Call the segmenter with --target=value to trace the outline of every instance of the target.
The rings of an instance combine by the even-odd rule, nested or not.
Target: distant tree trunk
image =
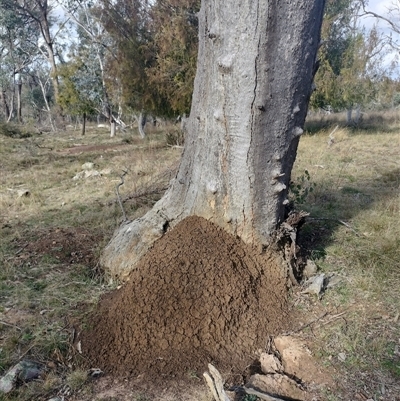
[[[10,110],[7,102],[6,91],[2,90],[1,90],[0,94],[1,98],[1,103],[2,101],[3,107],[4,117],[7,122],[8,119],[10,114]]]
[[[8,122],[10,122],[13,117],[14,113],[15,101],[15,89],[13,89],[11,97],[10,106],[11,106],[9,111],[9,115],[7,121]]]
[[[102,263],[109,272],[122,278],[132,269],[154,240],[162,236],[167,230],[189,215],[198,215],[210,220],[248,243],[267,244],[276,228],[284,219],[291,172],[308,107],[324,5],[323,0],[210,0],[203,1],[199,16],[199,56],[191,112],[188,120],[184,152],[177,176],[164,196],[143,218],[121,225],[102,255]]]
[[[114,119],[112,118],[110,122],[110,136],[111,138],[115,137],[116,133],[116,123]]]
[[[349,126],[350,125],[352,124],[352,107],[348,107],[350,108],[347,108],[346,113],[346,122]]]
[[[82,124],[82,136],[84,136],[86,131],[86,118],[87,116],[85,111],[82,116],[83,119]]]
[[[138,130],[140,135],[142,139],[146,137],[145,131],[144,129],[147,121],[147,117],[145,113],[143,112],[141,112],[137,120],[138,124]]]
[[[17,121],[20,123],[22,123],[22,98],[21,100],[22,94],[22,83],[21,81],[17,81]]]
[[[354,122],[357,126],[360,122],[361,120],[361,107],[358,103],[356,106],[355,113],[356,111]]]

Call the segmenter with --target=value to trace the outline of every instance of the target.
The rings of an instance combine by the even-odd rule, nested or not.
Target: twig
[[[2,320],[0,320],[0,324],[2,324],[6,326],[18,329],[19,331],[23,331],[22,330],[21,328],[17,326],[6,322]]]
[[[47,149],[51,151],[53,150],[53,147],[42,146],[38,144],[35,142],[33,142],[34,145],[41,149]]]
[[[338,223],[343,225],[349,229],[353,232],[358,236],[360,236],[360,234],[353,228],[347,223],[343,221],[338,219],[326,218],[307,218],[308,221],[330,221]]]
[[[339,127],[339,125],[336,125],[336,126],[333,130],[329,135],[328,145],[330,146],[334,143],[334,139],[333,135]]]
[[[29,244],[26,244],[18,250],[16,251],[15,255],[19,255]]]
[[[31,349],[35,347],[35,344],[32,344],[23,354],[19,356],[19,361],[20,361],[28,354]]]
[[[301,331],[310,326],[316,322],[324,318],[328,313],[329,312],[324,312],[323,314],[309,322],[299,327],[298,329],[291,331],[283,333],[284,336],[300,332]]]
[[[331,323],[332,322],[336,320],[340,317],[347,313],[347,311],[345,311],[343,312],[333,316],[327,321],[322,323],[323,327],[324,326]]]
[[[122,211],[123,215],[123,222],[127,221],[128,220],[124,209],[123,206],[119,192],[119,187],[123,185],[124,185],[124,177],[128,174],[128,170],[123,170],[123,173],[120,178],[121,178],[121,182],[116,186],[116,191],[118,202]]]

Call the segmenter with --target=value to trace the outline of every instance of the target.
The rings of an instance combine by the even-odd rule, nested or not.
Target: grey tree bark
[[[178,173],[165,195],[143,218],[123,224],[116,232],[102,255],[102,263],[111,275],[123,279],[134,267],[136,263],[154,241],[185,217],[195,214],[206,218],[247,242],[266,244],[277,227],[284,218],[290,176],[307,110],[313,77],[313,71],[319,40],[324,4],[323,0],[203,0],[199,16],[199,56],[191,112],[188,120],[185,147]]]

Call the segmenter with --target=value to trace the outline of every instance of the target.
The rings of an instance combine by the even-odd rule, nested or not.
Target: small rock
[[[110,175],[112,173],[112,169],[108,168],[109,169],[104,169],[100,171],[100,174],[103,175]]]
[[[339,276],[335,275],[330,276],[332,277],[327,278],[327,281],[326,288],[331,288],[341,283],[342,281],[342,280]]]
[[[278,358],[277,358],[273,355],[265,353],[262,353],[260,357],[261,368],[262,372],[266,374],[271,373],[273,374],[277,372],[281,372],[283,369],[281,364]]]
[[[276,396],[289,398],[304,401],[306,396],[304,392],[294,380],[285,375],[278,374],[270,375],[264,375],[256,374],[251,376],[248,383],[247,383],[244,388],[247,393],[247,389],[252,389],[256,390],[261,393],[269,394],[273,394]]]
[[[24,197],[28,197],[32,194],[31,193],[29,190],[25,189],[20,189],[22,190],[18,190],[17,193],[19,198]]]
[[[323,273],[310,279],[304,284],[308,286],[301,292],[304,294],[314,294],[318,296],[320,295],[324,287],[325,274]]]
[[[338,356],[339,361],[344,362],[345,362],[345,361],[347,357],[345,353],[339,353]]]
[[[101,369],[97,368],[93,368],[89,370],[89,374],[93,377],[95,377],[99,376],[104,373],[103,372]]]
[[[41,366],[34,362],[24,360],[21,361],[8,371],[0,380],[0,392],[7,393],[11,392],[14,388],[18,379],[25,382],[35,379],[39,377],[43,370]]]
[[[96,170],[85,170],[84,172],[85,178],[101,176],[100,172]]]
[[[78,180],[83,178],[85,174],[85,171],[83,171],[78,173],[71,179],[75,180]]]
[[[84,178],[97,177],[101,176],[101,174],[99,171],[95,170],[90,170],[86,169],[86,170],[80,172],[76,174],[73,178],[73,180],[79,180]]]
[[[64,397],[60,397],[56,396],[58,397],[54,397],[48,400],[49,401],[64,401]]]
[[[307,262],[305,267],[303,271],[303,276],[308,279],[309,278],[316,274],[318,269],[317,266],[314,261],[309,259]]]
[[[94,163],[90,162],[87,162],[82,165],[82,170],[92,170],[94,167]]]

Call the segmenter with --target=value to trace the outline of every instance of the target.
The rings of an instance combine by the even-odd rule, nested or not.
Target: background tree
[[[151,11],[152,19],[151,27],[152,35],[151,49],[155,60],[153,65],[146,69],[146,73],[151,84],[165,97],[168,107],[164,107],[164,114],[189,114],[196,68],[198,45],[198,22],[197,15],[200,5],[200,0],[158,0]]]
[[[51,77],[56,100],[58,98],[59,88],[59,83],[56,58],[57,51],[55,41],[56,33],[52,32],[52,26],[56,20],[51,16],[55,5],[50,3],[48,0],[19,0],[15,1],[11,0],[1,0],[7,3],[9,9],[17,15],[35,24],[40,32],[42,40],[38,43],[38,47],[42,54],[47,60],[51,67]]]
[[[108,85],[113,92],[112,96],[114,100],[118,100],[120,110],[124,109],[130,112],[137,120],[140,136],[145,137],[144,127],[147,112],[157,112],[161,114],[165,103],[162,94],[151,86],[145,70],[152,65],[154,58],[150,51],[149,46],[151,39],[149,10],[152,6],[144,1],[137,0],[131,1],[121,0],[111,3],[107,0],[101,0],[99,8],[102,14],[102,22],[105,29],[113,41],[113,57],[109,57],[107,61],[107,79]]]
[[[388,42],[394,49],[399,50],[400,46],[398,35],[400,35],[400,3],[398,0],[394,0],[388,4],[386,13],[382,15],[383,14],[378,14],[370,10],[368,0],[362,0],[364,15],[373,17],[380,21],[384,22],[394,35],[391,34],[387,35]]]
[[[316,76],[316,90],[312,96],[311,105],[317,108],[332,108],[336,111],[346,109],[348,122],[352,122],[352,111],[354,107],[358,110],[354,121],[358,123],[360,107],[373,103],[378,95],[380,87],[378,84],[381,77],[390,76],[390,67],[383,65],[382,60],[386,53],[387,39],[379,33],[376,27],[367,32],[361,27],[359,18],[362,7],[362,2],[357,0],[340,0],[338,1],[328,1],[325,11],[325,15],[322,32],[323,44],[320,51],[320,67]]]
[[[39,36],[39,32],[36,25],[27,17],[14,12],[6,0],[0,0],[0,80],[4,117],[8,122],[12,117],[14,112],[15,98],[17,94],[17,118],[21,123],[22,115],[22,101],[21,97],[22,91],[22,84],[24,77],[29,65],[33,63],[38,56],[38,51],[36,43]]]
[[[70,58],[76,63],[80,65],[84,64],[88,67],[86,72],[92,74],[91,81],[92,85],[90,89],[91,94],[85,95],[90,98],[98,114],[102,114],[109,120],[111,129],[111,135],[115,134],[115,124],[117,120],[123,127],[125,125],[122,120],[114,115],[112,100],[110,94],[112,90],[107,82],[107,67],[108,59],[115,58],[115,49],[113,41],[104,26],[104,18],[105,11],[99,6],[94,6],[93,1],[86,1],[66,0],[61,3],[65,11],[73,22],[77,33],[77,38],[71,50]],[[87,75],[85,81],[89,80]]]
[[[154,240],[163,235],[169,226],[173,226],[188,215],[198,215],[206,218],[249,243],[266,244],[277,227],[284,219],[291,171],[307,111],[323,12],[324,2],[317,0],[302,1],[244,0],[214,1],[203,1],[199,16],[199,57],[184,153],[177,176],[164,196],[143,218],[121,226],[104,252],[102,262],[111,273],[122,276],[130,270]]]
[[[59,97],[59,102],[65,111],[72,115],[78,116],[82,116],[82,135],[85,134],[87,116],[93,114],[96,110],[96,105],[98,105],[99,95],[99,83],[94,74],[89,70],[90,66],[85,63],[81,60],[76,60],[60,67],[59,72],[61,80],[61,91]]]

